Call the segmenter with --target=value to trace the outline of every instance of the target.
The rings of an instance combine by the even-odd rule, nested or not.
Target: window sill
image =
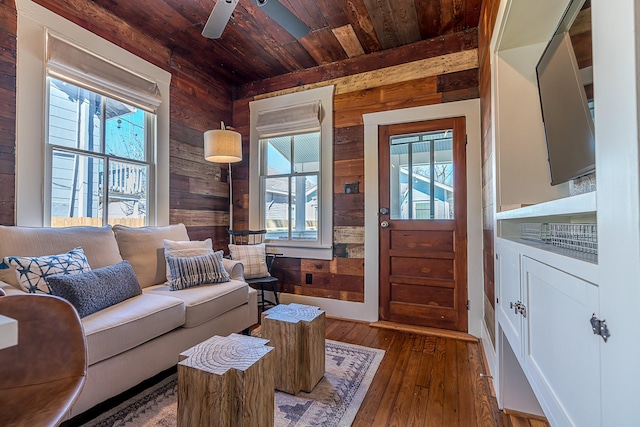
[[[267,252],[272,252],[280,254],[285,257],[310,259],[329,260],[333,260],[333,248],[331,247],[326,248],[322,247],[303,247],[286,245],[288,246],[279,245],[272,243],[266,243]]]

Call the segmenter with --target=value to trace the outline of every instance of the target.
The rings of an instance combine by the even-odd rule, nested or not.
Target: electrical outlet
[[[310,273],[306,273],[305,282],[307,284],[312,284],[312,274]]]

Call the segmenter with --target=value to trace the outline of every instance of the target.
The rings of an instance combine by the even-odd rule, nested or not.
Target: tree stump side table
[[[325,313],[317,307],[299,304],[280,304],[262,313],[262,337],[269,340],[269,344],[275,348],[275,389],[294,395],[300,391],[311,392],[325,374]]]
[[[265,345],[269,340],[234,334],[227,337],[215,336],[181,353],[178,365],[178,398],[177,421],[178,427],[197,426],[260,427],[274,425],[274,349]]]

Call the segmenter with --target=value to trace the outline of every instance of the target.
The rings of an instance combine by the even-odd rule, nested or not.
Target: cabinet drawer
[[[523,282],[527,308],[524,337],[525,349],[524,370],[552,425],[599,426],[601,418],[600,389],[600,358],[599,349],[601,338],[592,332],[589,320],[593,312],[598,312],[599,290],[596,285],[534,260],[523,255],[522,260]]]

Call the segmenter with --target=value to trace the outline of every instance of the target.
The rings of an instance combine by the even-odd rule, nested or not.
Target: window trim
[[[267,241],[268,247],[288,257],[331,260],[333,256],[332,244],[333,240],[333,103],[334,85],[322,87],[258,100],[250,102],[250,147],[249,182],[249,229],[263,229],[262,198],[259,172],[262,162],[262,153],[260,147],[258,133],[256,129],[258,114],[264,111],[317,101],[321,102],[320,136],[321,140],[320,151],[321,165],[319,186],[319,203],[321,212],[319,222],[318,240],[313,242],[295,241],[281,242]]]
[[[155,210],[153,215],[149,206],[149,225],[169,225],[169,134],[170,114],[169,107],[171,74],[116,45],[67,20],[30,0],[15,0],[18,11],[17,72],[16,147],[16,194],[15,225],[40,227],[50,225],[49,211],[45,209],[46,146],[44,142],[46,119],[46,33],[51,31],[87,50],[153,81],[158,85],[162,100],[157,111],[155,133],[156,145],[153,156],[155,182],[150,184],[150,193],[155,195]]]

